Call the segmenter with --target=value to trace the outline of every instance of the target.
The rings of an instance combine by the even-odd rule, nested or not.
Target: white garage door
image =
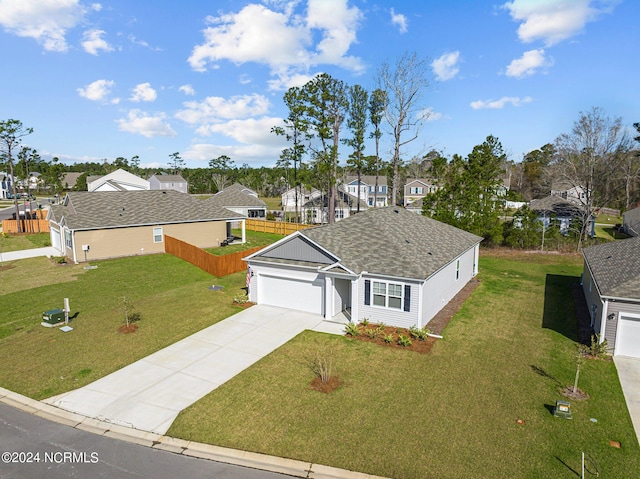
[[[316,280],[315,282],[286,278],[262,275],[259,279],[258,291],[259,297],[258,303],[319,314],[322,314],[323,298],[323,280]]]
[[[622,312],[619,317],[616,350],[616,355],[640,358],[640,317],[627,316]]]

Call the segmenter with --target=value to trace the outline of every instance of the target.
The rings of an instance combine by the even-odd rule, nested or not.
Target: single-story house
[[[635,236],[640,236],[640,206],[630,210],[623,213],[623,230],[627,235],[637,237]]]
[[[123,169],[118,169],[106,175],[98,177],[90,176],[87,180],[88,191],[93,192],[100,191],[104,192],[109,191],[131,191],[148,190],[150,189],[150,185],[149,181],[139,177]]]
[[[241,215],[246,218],[261,219],[266,219],[266,203],[258,198],[257,193],[250,189],[236,183],[222,190],[206,200],[205,203],[214,205],[225,208]]]
[[[640,358],[640,236],[583,249],[584,267],[582,278],[582,286],[591,316],[591,325],[602,342],[606,339],[609,350],[615,355]]]
[[[570,230],[572,221],[583,219],[583,206],[575,200],[569,200],[556,195],[551,195],[541,199],[532,200],[529,205],[529,208],[537,213],[540,220],[547,229],[555,221],[559,229],[561,234],[568,234]],[[595,236],[595,218],[590,216],[587,226],[587,234],[591,237]]]
[[[80,177],[86,174],[83,172],[67,172],[62,174],[61,183],[63,190],[73,190],[76,185]]]
[[[247,257],[250,301],[319,314],[327,320],[341,321],[346,317],[358,322],[365,318],[372,322],[402,327],[423,327],[477,274],[480,237],[443,223],[408,211],[401,207],[387,207],[368,210],[335,223],[299,231]]]
[[[164,252],[164,235],[168,235],[202,248],[217,247],[231,234],[231,222],[241,222],[243,243],[245,239],[244,218],[238,214],[218,206],[172,190],[166,191],[141,190],[137,191],[98,192],[68,192],[60,205],[52,205],[47,215],[50,227],[51,244],[64,256],[70,258],[76,263],[93,260]]]
[[[150,190],[174,190],[183,193],[188,193],[188,183],[181,175],[159,174],[154,174],[149,178]]]
[[[349,217],[358,211],[358,202],[360,212],[365,211],[368,207],[366,202],[346,192],[342,189],[343,185],[336,187],[336,197],[334,198],[335,222]],[[325,193],[318,197],[312,199],[301,206],[301,213],[302,223],[309,224],[328,223],[328,214],[329,196]]]

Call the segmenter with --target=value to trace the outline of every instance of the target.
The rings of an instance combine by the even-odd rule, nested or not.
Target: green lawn
[[[271,233],[259,232],[248,230],[245,231],[246,237],[246,242],[242,244],[241,243],[237,243],[224,247],[219,247],[207,249],[208,252],[215,255],[224,255],[237,252],[238,251],[242,251],[260,246],[265,246],[283,238],[284,236]],[[237,237],[241,237],[241,230],[233,230],[232,233]]]
[[[80,387],[231,315],[240,309],[232,304],[233,298],[243,291],[246,273],[242,272],[222,278],[215,278],[195,267],[170,255],[151,255],[96,262],[98,269],[86,270],[80,265],[55,265],[44,257],[12,262],[1,272],[0,295],[3,310],[0,320],[0,385],[33,398],[40,399]],[[78,314],[71,322],[73,332],[63,333],[57,328],[46,328],[40,325],[43,310],[62,308],[64,297],[69,297],[72,315]],[[116,331],[125,321],[121,305],[124,294],[142,315],[137,332],[125,336]],[[225,286],[223,291],[208,290],[212,284]]]
[[[7,252],[51,246],[49,233],[37,233],[39,234],[19,235],[0,235],[0,253]]]
[[[281,203],[282,199],[279,195],[278,197],[264,197],[260,198],[261,200],[265,202],[267,206],[267,210],[280,210],[282,209],[282,205]]]
[[[584,402],[572,401],[573,421],[556,418],[549,411],[561,396],[558,387],[574,383],[575,321],[570,287],[580,279],[580,256],[524,255],[510,259],[483,257],[480,262],[481,284],[444,332],[444,336],[428,356],[376,346],[342,337],[305,332],[180,414],[167,434],[187,439],[397,478],[571,478],[579,475],[582,450],[596,459],[602,477],[640,478],[640,452],[612,362],[590,360],[583,366],[579,386],[592,396]],[[334,369],[344,386],[328,395],[309,389],[313,375],[306,364],[319,345],[333,350]],[[621,441],[622,449],[610,447],[609,440]]]

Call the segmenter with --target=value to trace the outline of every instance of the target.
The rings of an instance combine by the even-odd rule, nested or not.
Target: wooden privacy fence
[[[262,220],[246,219],[245,222],[246,229],[254,231],[272,233],[284,235],[287,235],[299,230],[310,228],[313,225],[308,225],[296,223],[283,222],[267,220]]]
[[[49,221],[42,219],[34,219],[32,220],[20,220],[21,226],[21,233],[49,233]],[[2,232],[9,234],[18,234],[18,220],[2,220]]]
[[[263,246],[225,255],[219,256],[211,254],[200,248],[173,237],[164,235],[165,252],[173,255],[196,266],[214,276],[220,277],[241,271],[246,270],[247,264],[241,259],[263,248]]]

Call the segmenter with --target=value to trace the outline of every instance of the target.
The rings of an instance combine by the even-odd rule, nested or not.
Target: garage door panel
[[[324,281],[317,279],[313,281],[270,276],[260,276],[258,289],[259,293],[259,303],[269,305],[319,314],[322,314]]]
[[[618,323],[618,334],[616,348],[616,355],[640,358],[640,317],[627,316],[622,313],[621,312]]]

